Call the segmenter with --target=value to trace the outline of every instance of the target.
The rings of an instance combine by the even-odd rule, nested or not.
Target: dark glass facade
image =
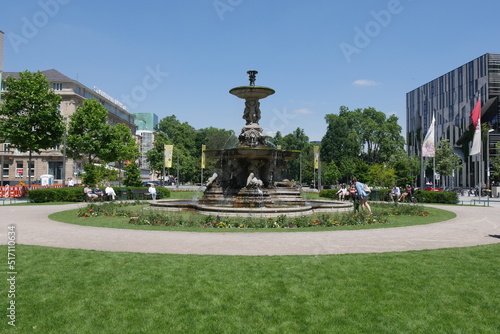
[[[496,142],[500,140],[499,124],[500,118],[499,110],[500,90],[500,54],[488,53],[465,64],[409,92],[406,97],[407,131],[407,150],[409,155],[421,155],[422,143],[434,114],[436,120],[435,135],[437,147],[441,139],[448,139],[455,149],[455,153],[459,154],[463,160],[464,168],[454,171],[454,176],[447,177],[440,182],[448,187],[471,187],[478,184],[480,171],[484,173],[482,179],[487,184],[489,172],[487,167],[490,158],[498,154],[494,149]],[[482,111],[481,121],[488,124],[493,130],[489,134],[489,138],[483,138],[483,165],[479,164],[479,155],[471,157],[469,153],[472,138],[470,114],[480,95],[482,103]],[[420,180],[421,184],[432,179],[432,173],[428,177],[421,175]],[[485,147],[489,143],[489,148]]]

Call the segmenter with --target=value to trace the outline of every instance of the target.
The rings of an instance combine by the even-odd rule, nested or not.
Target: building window
[[[8,163],[4,163],[2,167],[3,178],[4,177],[9,177],[9,165]]]
[[[29,177],[34,177],[35,173],[34,175],[34,168],[35,162],[33,161],[29,162],[28,163]]]
[[[24,174],[23,163],[22,161],[17,161],[16,164],[16,172],[15,176],[18,177],[23,177]]]
[[[48,163],[48,174],[54,175],[54,179],[62,179],[62,175],[63,163],[58,161],[53,161]]]
[[[54,82],[53,84],[52,82],[52,87],[54,90],[55,91],[62,91],[63,85],[62,83],[58,82]]]

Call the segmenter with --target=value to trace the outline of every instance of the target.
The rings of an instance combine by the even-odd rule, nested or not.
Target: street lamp
[[[493,129],[489,129],[486,138],[487,136],[487,141],[486,150],[487,148],[486,157],[486,161],[487,175],[486,173],[487,179],[487,189],[490,189],[490,150],[489,143],[490,145],[489,136],[490,138],[489,134],[494,131]]]

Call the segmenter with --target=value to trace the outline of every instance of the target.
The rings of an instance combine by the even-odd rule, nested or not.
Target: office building
[[[82,161],[74,161],[71,159],[67,159],[65,165],[60,145],[52,149],[43,151],[39,154],[33,154],[32,165],[28,167],[28,152],[24,153],[18,151],[9,146],[7,142],[0,145],[0,150],[2,165],[1,180],[3,184],[15,185],[22,181],[28,184],[28,177],[30,177],[32,182],[39,180],[41,175],[50,174],[54,176],[54,183],[63,183],[63,177],[67,178],[71,177],[77,181],[80,181],[79,175],[83,170]],[[57,70],[51,69],[52,70],[42,71],[55,93],[61,96],[62,100],[59,107],[64,119],[69,120],[69,116],[75,112],[77,107],[82,105],[84,100],[89,99],[97,99],[108,111],[108,123],[113,124],[123,123],[131,129],[132,134],[135,134],[136,128],[134,116],[126,111],[126,107],[119,101],[115,99],[96,87],[92,89],[87,87],[79,82],[68,77]],[[7,76],[19,77],[19,72],[3,72],[3,81]]]
[[[407,93],[406,100],[407,149],[409,154],[421,156],[422,152],[422,143],[431,123],[433,115],[435,116],[435,129],[436,147],[442,139],[449,139],[456,153],[460,155],[463,161],[463,168],[454,170],[453,176],[440,179],[440,184],[449,187],[476,187],[481,179],[490,186],[489,169],[490,158],[499,154],[495,149],[495,145],[500,139],[499,113],[500,85],[500,54],[487,53]],[[484,149],[482,155],[469,156],[474,131],[471,127],[470,115],[480,95],[481,99],[481,122],[491,128],[487,138],[483,137]],[[421,176],[418,185],[432,180],[432,172]],[[478,161],[482,158],[483,164]]]

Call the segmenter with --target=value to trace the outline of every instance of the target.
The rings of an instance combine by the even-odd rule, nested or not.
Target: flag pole
[[[436,186],[436,171],[435,173],[436,167],[436,155],[434,150],[433,165],[433,189],[431,190],[435,190]],[[434,138],[433,139],[435,147],[436,147],[436,133],[435,129],[436,127],[435,123],[433,123],[434,129],[433,134]],[[433,112],[433,119],[435,120],[436,115],[435,114],[435,109]]]

